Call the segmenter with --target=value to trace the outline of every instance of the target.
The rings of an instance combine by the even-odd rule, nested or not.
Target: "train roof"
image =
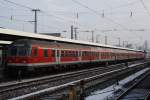
[[[16,39],[23,38],[21,39],[25,38],[32,39],[40,40],[53,41],[61,42],[70,43],[77,44],[93,46],[108,48],[111,48],[124,50],[137,51],[139,51],[144,52],[140,50],[131,49],[127,48],[119,47],[108,45],[101,44],[97,43],[87,42],[85,41],[75,40],[64,38],[52,36],[39,34],[38,33],[34,33],[26,32],[18,31],[7,29],[0,29],[0,37],[1,35],[4,36],[11,36],[12,39],[12,36],[17,37]]]

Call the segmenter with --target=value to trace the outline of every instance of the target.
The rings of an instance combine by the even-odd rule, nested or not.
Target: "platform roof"
[[[11,41],[4,41],[0,40],[0,46],[5,45],[11,44],[13,42]]]
[[[0,28],[0,40],[10,41],[14,41],[18,39],[30,39],[43,40],[52,41],[63,42],[68,43],[81,44],[95,46],[97,46],[109,48],[113,48],[120,49],[129,50],[136,51],[133,49],[124,48],[120,47],[116,47],[114,46],[101,44],[89,42],[75,40],[64,38],[58,37],[46,35],[44,35],[36,33],[25,32],[13,30],[8,29],[4,29]],[[135,50],[138,51],[140,50]]]

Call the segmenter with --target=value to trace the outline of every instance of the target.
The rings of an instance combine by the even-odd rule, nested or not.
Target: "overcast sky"
[[[95,34],[95,38],[99,36],[99,41],[104,44],[104,38],[106,34],[108,37],[108,43],[113,45],[118,43],[118,37],[122,38],[121,39],[121,44],[123,40],[124,41],[129,41],[127,42],[132,43],[135,45],[142,45],[146,39],[149,43],[150,41],[150,0],[9,0],[9,1],[35,9],[37,8],[41,10],[41,12],[38,12],[38,32],[41,33],[47,32],[48,33],[58,32],[62,33],[63,37],[70,38],[70,26],[73,25],[78,28],[78,39],[87,41],[91,41],[91,33],[83,32],[81,31],[85,31],[90,30],[88,31],[94,30]],[[12,3],[8,2],[8,0],[0,0],[0,27],[30,32],[33,32],[34,28],[34,24],[28,21],[33,21],[34,17],[34,13],[29,9],[24,7],[18,6]],[[63,32],[64,30],[68,32]],[[140,31],[143,30],[145,31]]]

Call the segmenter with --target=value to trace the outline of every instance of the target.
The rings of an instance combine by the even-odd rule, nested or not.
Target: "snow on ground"
[[[142,70],[124,79],[119,81],[119,85],[117,85],[115,84],[108,87],[104,89],[91,93],[91,95],[87,97],[86,96],[86,100],[107,100],[108,97],[113,97],[114,93],[113,95],[113,92],[115,90],[121,89],[123,85],[131,81],[139,76],[149,70],[149,68],[146,68]]]

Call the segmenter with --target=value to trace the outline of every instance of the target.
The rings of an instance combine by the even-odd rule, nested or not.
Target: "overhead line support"
[[[35,15],[34,16],[34,22],[33,20],[34,24],[34,32],[37,33],[37,12],[41,10],[38,9],[32,9],[32,11],[33,11]]]

